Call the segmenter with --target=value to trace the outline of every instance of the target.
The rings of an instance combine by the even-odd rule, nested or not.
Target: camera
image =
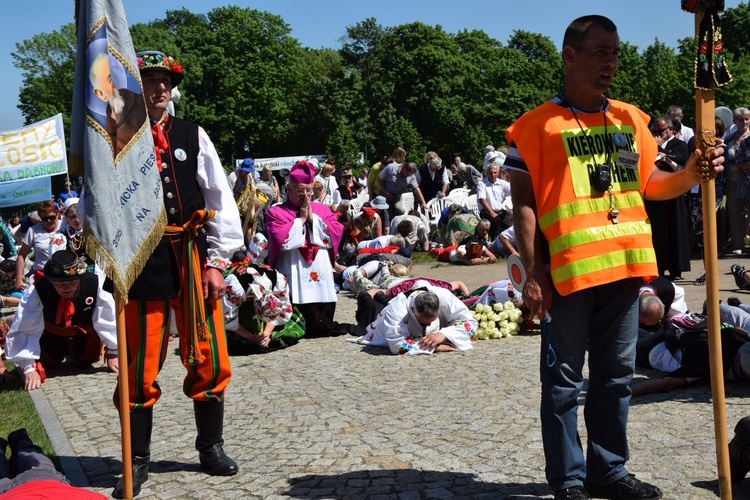
[[[608,190],[611,184],[611,171],[612,167],[611,163],[604,163],[606,164],[597,165],[594,173],[593,184],[594,189],[601,192],[604,192]]]

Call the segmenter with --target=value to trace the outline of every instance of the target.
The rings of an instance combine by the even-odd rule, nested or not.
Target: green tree
[[[643,109],[646,104],[650,102],[651,98],[648,87],[644,83],[650,78],[650,73],[643,58],[638,52],[638,48],[626,42],[622,42],[620,48],[621,49],[616,76],[607,94],[607,97],[631,103]]]
[[[654,43],[645,50],[642,57],[645,66],[648,70],[648,77],[641,83],[650,99],[646,102],[637,103],[641,109],[653,117],[663,115],[669,106],[676,103],[674,88],[679,85],[690,85],[684,72],[680,70],[679,61],[673,49],[656,39]]]
[[[388,57],[386,38],[392,33],[392,29],[384,28],[373,18],[368,18],[363,21],[346,28],[346,33],[339,41],[343,44],[339,50],[344,66],[360,81],[356,98],[360,104],[360,115],[357,120],[358,124],[358,132],[362,138],[361,148],[366,158],[377,158],[391,152],[398,143],[389,142],[384,133],[396,119],[396,111],[391,102],[391,97],[393,93],[394,83],[389,72],[384,69]]]
[[[328,49],[309,50],[306,53],[303,65],[308,76],[304,80],[297,103],[295,126],[295,137],[292,142],[300,153],[322,153],[335,157],[340,165],[357,163],[360,154],[372,139],[365,130],[368,115],[359,98],[361,82],[358,73],[346,67],[339,52]]]
[[[727,62],[732,78],[732,82],[724,86],[715,89],[716,106],[726,106],[733,110],[739,107],[749,107],[750,105],[750,78],[750,53],[741,54],[736,56],[731,53],[727,55]]]
[[[70,124],[70,111],[72,107],[72,96],[76,47],[76,31],[73,22],[61,27],[59,31],[34,35],[31,39],[16,44],[16,51],[11,54],[14,66],[22,71],[23,79],[21,90],[19,94],[19,108],[27,125],[62,112],[66,135],[66,140],[69,139]]]
[[[750,31],[750,3],[740,3],[737,7],[728,9],[721,15],[722,33],[725,46],[727,51],[739,56],[750,55],[750,39],[747,35]]]
[[[299,93],[302,73],[303,50],[296,39],[289,36],[290,29],[279,16],[250,9],[230,6],[216,8],[205,14],[193,14],[185,9],[167,12],[165,19],[151,23],[155,28],[162,27],[172,33],[179,57],[186,69],[185,81],[180,86],[183,98],[178,107],[183,116],[200,124],[210,133],[220,155],[226,160],[234,156],[275,156],[288,152],[288,140],[293,131],[293,105]]]
[[[403,126],[408,122],[421,138],[422,150],[411,150],[410,159],[421,162],[427,149],[436,149],[441,156],[455,149],[460,132],[466,125],[462,109],[464,81],[468,68],[453,38],[439,26],[433,27],[418,22],[396,27],[387,39],[389,57],[385,62],[384,67],[393,83],[391,102]]]

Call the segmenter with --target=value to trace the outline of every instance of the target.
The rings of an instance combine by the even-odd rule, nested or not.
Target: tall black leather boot
[[[198,432],[195,445],[199,453],[200,466],[211,475],[225,476],[237,475],[238,469],[236,462],[227,456],[223,450],[223,432],[224,402],[204,402],[194,401],[195,418]]]
[[[133,488],[133,497],[137,496],[140,492],[142,484],[148,479],[148,465],[150,457],[150,443],[152,431],[153,417],[153,406],[145,409],[130,412],[131,434],[131,450],[132,466]],[[124,480],[120,477],[112,493],[113,498],[120,499],[124,497]]]
[[[746,416],[739,421],[735,427],[735,435],[729,444],[729,452],[731,481],[736,483],[742,480],[750,470],[750,416]]]

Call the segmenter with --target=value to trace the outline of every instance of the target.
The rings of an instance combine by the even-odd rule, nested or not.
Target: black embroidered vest
[[[72,300],[75,311],[72,318],[72,325],[88,325],[92,324],[92,315],[97,303],[98,289],[98,275],[87,272],[80,279],[80,288],[76,296]],[[34,285],[43,306],[43,314],[45,322],[59,326],[66,326],[57,323],[57,317],[58,304],[61,298],[52,284],[46,278],[42,277]]]
[[[162,154],[162,170],[161,175],[164,201],[168,225],[181,226],[187,222],[196,210],[205,209],[205,200],[196,179],[197,161],[199,151],[198,128],[196,124],[170,116],[164,128],[169,147]],[[180,294],[182,261],[182,235],[163,237],[128,293],[129,298],[136,300],[164,300],[174,298]],[[201,262],[205,262],[207,254],[206,231],[202,228],[196,241],[200,254]]]
[[[420,181],[419,188],[426,202],[436,197],[437,193],[442,191],[443,181],[443,175],[445,171],[445,166],[443,166],[435,172],[434,179],[431,179],[428,164],[424,164],[419,167]]]

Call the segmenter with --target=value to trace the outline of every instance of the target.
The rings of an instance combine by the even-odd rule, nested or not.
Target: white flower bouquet
[[[475,338],[478,340],[497,339],[518,334],[523,324],[527,319],[516,301],[508,300],[503,303],[499,302],[489,305],[479,303],[474,306],[472,310],[472,316],[478,321],[478,327]]]

